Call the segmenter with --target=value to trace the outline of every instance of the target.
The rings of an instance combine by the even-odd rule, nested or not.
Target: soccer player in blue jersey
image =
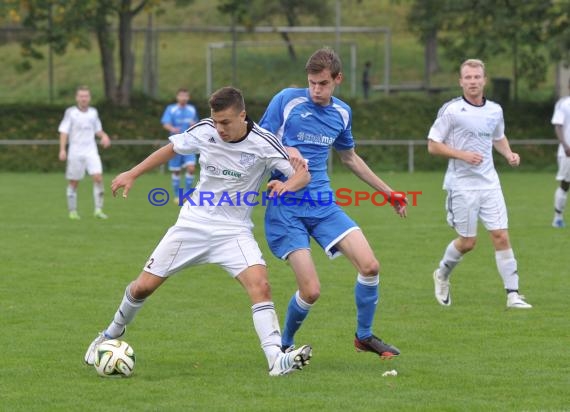
[[[266,237],[270,248],[277,257],[289,262],[296,276],[298,289],[289,302],[282,340],[282,350],[287,351],[294,346],[294,336],[320,294],[320,283],[310,250],[310,236],[314,238],[331,259],[343,253],[352,263],[358,272],[354,291],[357,310],[357,325],[354,343],[357,350],[374,352],[384,359],[399,355],[399,350],[393,346],[384,342],[373,334],[372,326],[379,297],[379,275],[380,265],[372,249],[360,228],[335,202],[320,201],[315,204],[300,201],[308,192],[311,198],[325,200],[332,194],[327,168],[327,162],[331,145],[337,151],[343,164],[375,190],[391,196],[394,192],[389,185],[379,178],[355,152],[351,126],[351,108],[344,102],[333,96],[334,88],[341,83],[343,78],[340,58],[332,49],[325,48],[315,51],[305,65],[309,88],[286,88],[274,96],[259,124],[276,134],[287,148],[291,158],[305,158],[313,180],[304,191],[290,195],[298,200],[295,207],[289,202],[270,203],[266,210],[265,221]],[[406,216],[406,197],[400,197],[393,203],[396,213],[402,217]]]
[[[164,128],[172,135],[181,133],[199,121],[198,112],[194,105],[188,103],[190,98],[190,94],[188,90],[184,88],[180,88],[177,92],[176,97],[176,102],[167,106],[161,118],[161,122]],[[169,169],[172,173],[171,178],[174,198],[178,204],[178,192],[180,185],[180,173],[183,167],[186,169],[185,182],[185,190],[190,189],[193,183],[195,170],[196,158],[194,154],[184,155],[178,154],[168,162]]]

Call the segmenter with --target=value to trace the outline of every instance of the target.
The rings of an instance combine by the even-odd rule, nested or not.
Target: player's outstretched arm
[[[373,172],[361,157],[357,155],[353,148],[348,150],[339,150],[338,153],[342,163],[346,166],[358,177],[374,189],[387,195],[391,202],[397,214],[402,217],[407,217],[407,198],[400,192],[396,192],[387,184]]]
[[[154,152],[140,163],[128,171],[120,174],[111,182],[111,189],[114,197],[116,195],[119,189],[123,188],[123,197],[126,198],[136,179],[141,175],[165,163],[175,155],[172,142]]]

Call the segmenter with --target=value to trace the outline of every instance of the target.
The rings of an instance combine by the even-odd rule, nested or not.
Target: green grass
[[[84,352],[94,335],[109,323],[127,283],[137,275],[150,252],[177,215],[176,206],[152,207],[145,198],[152,187],[169,187],[169,175],[151,174],[140,179],[128,200],[107,198],[105,210],[111,216],[107,222],[92,219],[91,183],[86,180],[80,185],[79,197],[80,222],[69,221],[66,215],[64,174],[0,173],[2,196],[0,219],[3,273],[0,285],[1,336],[0,409],[8,411],[114,410],[145,411],[314,411],[425,410],[444,411],[567,410],[569,378],[567,264],[568,232],[551,228],[552,196],[556,184],[552,174],[503,173],[502,180],[509,209],[511,239],[519,264],[521,288],[535,308],[528,311],[505,310],[505,298],[488,237],[482,231],[478,246],[457,268],[453,278],[453,307],[439,307],[433,296],[431,274],[454,232],[444,224],[442,173],[383,174],[394,189],[423,191],[406,220],[400,220],[389,208],[364,205],[347,209],[362,227],[382,264],[381,298],[374,327],[378,334],[403,350],[400,359],[384,363],[371,354],[356,354],[351,344],[356,320],[352,291],[356,273],[344,257],[330,262],[318,248],[313,250],[322,285],[322,295],[298,335],[298,343],[309,342],[314,346],[314,360],[304,371],[282,378],[270,378],[252,325],[248,299],[240,286],[221,269],[210,265],[186,270],[167,282],[145,305],[125,337],[138,354],[135,375],[129,379],[103,379],[81,362]],[[256,234],[268,263],[275,303],[281,320],[295,285],[290,268],[270,255],[263,238],[262,207],[255,210]],[[348,175],[334,174],[334,186],[365,190],[365,186]],[[398,377],[381,377],[383,371],[397,369]]]

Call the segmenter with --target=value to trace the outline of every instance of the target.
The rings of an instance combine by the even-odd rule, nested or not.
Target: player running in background
[[[190,98],[189,91],[184,88],[179,88],[176,94],[176,102],[167,106],[162,116],[161,121],[163,126],[171,135],[181,133],[199,121],[198,112],[194,105],[188,103]],[[183,167],[186,171],[185,178],[185,191],[188,191],[192,186],[194,179],[196,157],[194,153],[185,155],[177,154],[168,162],[169,171],[171,171],[171,179],[173,191],[173,197],[178,205],[179,188],[181,179],[180,174]]]
[[[278,204],[268,204],[265,217],[265,230],[269,247],[277,257],[288,261],[296,276],[298,289],[289,301],[283,336],[283,351],[294,347],[294,336],[320,295],[320,282],[310,251],[310,236],[314,238],[331,259],[344,253],[358,271],[354,290],[357,312],[357,325],[354,343],[357,350],[374,352],[382,357],[399,356],[399,350],[393,346],[384,342],[372,333],[372,326],[379,297],[379,277],[380,265],[361,229],[335,202],[313,206],[306,202],[294,207]],[[312,179],[306,190],[314,200],[332,193],[327,167],[330,146],[336,149],[342,162],[357,176],[373,188],[390,196],[394,191],[372,171],[354,150],[354,140],[351,130],[351,107],[333,95],[335,87],[340,84],[343,78],[340,58],[332,49],[324,48],[315,52],[308,60],[305,67],[309,88],[286,88],[274,96],[260,122],[262,126],[279,136],[292,158],[307,159]],[[395,204],[396,213],[404,218],[406,214],[406,200],[402,197]],[[305,194],[301,191],[291,196],[301,200]]]
[[[554,113],[551,122],[554,126],[556,135],[560,143],[558,149],[557,158],[558,156],[558,172],[555,178],[560,182],[560,186],[556,189],[554,199],[554,210],[555,212],[552,226],[556,228],[561,228],[565,227],[565,222],[563,216],[564,210],[567,202],[568,190],[570,186],[570,96],[566,96],[558,100],[555,106]]]
[[[463,95],[444,104],[439,111],[437,117],[428,134],[428,149],[430,154],[444,157],[449,159],[447,171],[445,175],[443,187],[448,192],[446,206],[448,224],[454,228],[458,235],[447,247],[437,269],[433,273],[436,300],[443,306],[451,306],[450,283],[449,279],[452,271],[466,253],[475,248],[478,220],[480,219],[490,235],[495,251],[496,264],[506,290],[508,308],[531,308],[519,291],[519,279],[516,260],[509,240],[507,210],[498,176],[493,163],[493,146],[514,168],[520,164],[520,156],[512,151],[504,132],[505,128],[502,109],[500,105],[485,98],[484,89],[486,82],[485,66],[481,60],[469,59],[461,64],[459,83],[463,90]]]
[[[257,191],[269,172],[276,169],[290,177],[286,182],[273,181],[268,184],[272,194],[303,188],[311,179],[302,162],[289,159],[285,149],[274,135],[261,128],[246,116],[245,105],[242,94],[238,89],[227,87],[215,92],[210,99],[211,117],[203,120],[184,132],[170,137],[170,143],[156,151],[134,168],[117,176],[112,183],[113,194],[123,187],[123,197],[127,196],[137,177],[169,160],[176,154],[200,154],[200,181],[190,200],[182,207],[176,224],[170,228],[150,256],[138,278],[128,285],[112,322],[90,345],[85,355],[85,362],[93,365],[97,345],[106,340],[120,337],[151,294],[172,275],[187,267],[208,263],[218,264],[242,285],[250,297],[254,325],[270,369],[269,374],[273,376],[282,375],[303,367],[311,359],[311,346],[304,345],[295,351],[285,354],[281,350],[281,336],[267,276],[266,265],[252,231],[252,203],[239,200],[240,194]],[[211,203],[202,201],[202,194],[206,194]]]
[[[80,220],[77,210],[77,189],[79,182],[85,175],[86,170],[93,179],[94,217],[101,219],[107,219],[107,215],[103,212],[104,192],[102,173],[102,163],[98,151],[95,136],[100,137],[102,148],[108,148],[111,144],[109,137],[104,131],[96,109],[89,106],[91,98],[90,89],[86,86],[81,86],[77,88],[75,97],[77,105],[67,108],[58,129],[60,136],[59,161],[66,161],[66,179],[68,180],[67,199],[69,218],[73,220]]]

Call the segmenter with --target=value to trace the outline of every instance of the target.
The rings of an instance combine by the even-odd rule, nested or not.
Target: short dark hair
[[[316,74],[320,73],[324,70],[329,69],[333,78],[336,78],[342,70],[342,65],[341,61],[339,57],[333,49],[326,47],[321,49],[320,49],[313,53],[308,60],[305,66],[306,74]]]
[[[188,93],[189,95],[189,90],[187,88],[183,87],[182,87],[178,89],[176,94],[181,93]]]
[[[236,109],[240,112],[245,110],[245,104],[242,92],[238,89],[233,87],[224,87],[214,92],[211,96],[209,100],[209,106],[214,112],[218,112],[232,107]]]
[[[76,89],[76,93],[80,91],[86,91],[90,92],[90,88],[86,85],[79,85]]]

